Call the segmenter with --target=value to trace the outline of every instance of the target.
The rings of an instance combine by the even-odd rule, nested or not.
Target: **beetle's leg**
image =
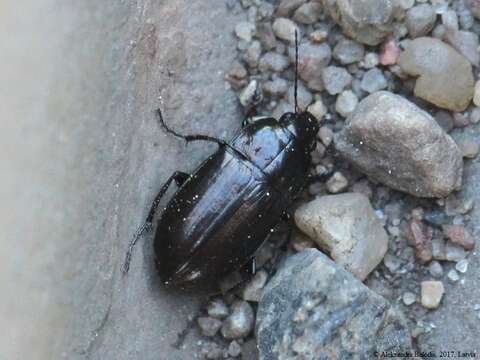
[[[187,143],[193,141],[207,141],[214,142],[220,145],[226,145],[226,142],[224,140],[215,138],[211,136],[199,134],[200,135],[184,135],[179,133],[172,129],[166,124],[164,120],[160,109],[157,109],[156,112],[157,115],[161,126],[165,129],[166,132],[171,134],[186,141]]]
[[[256,274],[256,261],[255,257],[253,257],[244,265],[243,269],[244,268],[246,273],[252,276]]]
[[[123,273],[126,274],[129,270],[130,263],[134,247],[141,236],[152,227],[153,219],[157,210],[162,197],[168,189],[172,181],[175,181],[178,186],[181,186],[190,176],[189,174],[177,171],[165,182],[159,192],[156,196],[152,204],[149,212],[145,222],[142,226],[139,227],[129,245],[128,251],[127,251],[123,268]]]

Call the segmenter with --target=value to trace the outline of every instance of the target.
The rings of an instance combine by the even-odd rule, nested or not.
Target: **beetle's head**
[[[280,122],[283,125],[291,132],[296,136],[299,141],[303,144],[308,151],[313,151],[316,145],[316,135],[319,131],[319,127],[317,119],[313,115],[307,111],[299,113],[286,113],[281,117]]]

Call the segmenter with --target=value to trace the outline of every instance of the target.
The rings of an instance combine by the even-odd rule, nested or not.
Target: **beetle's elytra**
[[[212,292],[217,291],[218,280],[241,267],[250,260],[296,197],[306,184],[311,159],[310,152],[314,149],[319,128],[317,119],[307,111],[299,113],[295,105],[296,113],[286,113],[278,121],[272,118],[264,118],[246,126],[229,142],[202,135],[183,136],[168,128],[164,122],[160,110],[158,113],[161,123],[168,132],[187,141],[203,140],[216,142],[219,146],[218,150],[208,158],[190,175],[179,172],[174,173],[161,189],[154,201],[144,226],[140,228],[130,246],[123,270],[128,271],[131,253],[136,241],[151,224],[160,201],[172,181],[176,182],[179,188],[163,210],[157,225],[154,240],[156,263],[161,279],[165,284],[186,289],[198,288]]]

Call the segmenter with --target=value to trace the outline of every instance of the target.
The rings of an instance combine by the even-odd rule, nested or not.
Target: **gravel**
[[[251,306],[248,302],[244,301],[237,301],[233,303],[231,308],[232,310],[231,314],[226,318],[221,329],[222,336],[226,339],[238,339],[246,337],[253,330],[255,316],[253,310]]]

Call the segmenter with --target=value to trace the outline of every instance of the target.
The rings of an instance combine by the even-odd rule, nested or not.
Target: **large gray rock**
[[[397,9],[391,0],[322,0],[324,11],[330,15],[342,28],[347,35],[355,40],[368,45],[377,45],[385,38],[393,33],[394,29],[393,23]]]
[[[361,101],[354,112],[348,117],[344,129],[335,136],[335,145],[341,156],[345,158],[370,177],[394,189],[408,193],[418,197],[444,197],[461,186],[463,164],[461,152],[451,137],[447,134],[443,130],[429,114],[402,97],[386,91],[381,91],[367,97]]]
[[[418,77],[414,90],[415,96],[423,99],[437,106],[458,112],[466,109],[472,99],[474,91],[474,80],[472,72],[472,67],[469,61],[450,46],[437,39],[425,37],[420,37],[410,42],[406,50],[401,54],[398,62],[402,70],[406,73],[413,76]]]
[[[370,290],[349,273],[341,268],[316,249],[308,249],[289,258],[268,284],[258,308],[256,333],[260,360],[281,360],[292,359],[301,360],[336,359],[373,359],[376,351],[411,351],[411,339],[403,315],[395,309],[382,297]]]
[[[387,234],[375,213],[367,197],[359,193],[346,193],[344,194],[323,196],[301,206],[295,211],[295,221],[297,226],[323,249],[329,252],[332,258],[360,279],[364,280],[368,275],[382,260],[387,250],[388,242]]]

